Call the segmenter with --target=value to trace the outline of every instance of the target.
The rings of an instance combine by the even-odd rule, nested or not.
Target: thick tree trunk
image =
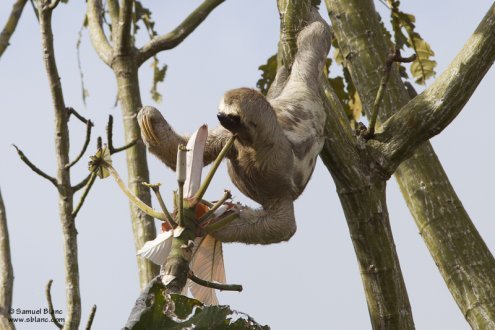
[[[151,205],[151,197],[149,189],[141,184],[141,182],[149,182],[149,175],[145,147],[140,138],[140,130],[136,118],[139,108],[142,106],[139,88],[138,71],[133,56],[120,56],[115,59],[113,63],[112,68],[115,74],[118,86],[118,92],[120,104],[124,121],[125,141],[126,144],[138,139],[138,141],[136,145],[126,150],[129,189],[146,204]],[[130,205],[132,226],[135,245],[136,249],[140,249],[146,241],[153,240],[156,236],[156,231],[154,222],[152,218],[144,213],[131,203]],[[159,272],[158,266],[143,258],[137,256],[137,260],[141,287],[144,288]]]
[[[409,208],[424,240],[448,287],[467,320],[474,329],[487,329],[495,327],[495,261],[460,202],[429,142],[416,149],[413,156],[401,164],[395,173],[396,178]],[[374,6],[372,1],[345,0],[326,0],[337,40],[363,104],[365,111],[369,115],[380,81],[384,64],[388,50],[378,20]],[[382,103],[379,121],[383,122],[410,100],[398,73],[393,71]]]

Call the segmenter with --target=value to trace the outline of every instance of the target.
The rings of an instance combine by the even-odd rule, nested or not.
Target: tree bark
[[[62,227],[64,250],[65,284],[66,282],[66,305],[67,311],[64,325],[64,329],[78,329],[81,318],[81,303],[79,287],[79,279],[77,233],[75,225],[75,220],[72,214],[73,210],[73,192],[70,180],[70,169],[66,166],[70,163],[69,156],[69,144],[68,113],[65,106],[61,84],[55,60],[51,22],[53,8],[50,8],[48,1],[44,1],[39,11],[42,45],[44,62],[49,81],[55,114],[55,144],[57,164],[57,184],[59,195],[59,214]]]
[[[430,143],[426,142],[416,149],[412,157],[401,163],[395,174],[401,190],[423,238],[449,289],[467,320],[474,329],[486,329],[495,327],[495,261],[473,224],[450,183]],[[372,1],[342,0],[326,0],[338,43],[366,112],[369,117],[381,76],[381,69],[384,65],[388,51],[386,42],[379,24],[375,9]],[[383,122],[410,100],[402,82],[396,71],[392,71],[378,120]]]
[[[12,306],[13,287],[14,277],[13,269],[11,260],[9,236],[7,224],[7,218],[4,203],[0,191],[0,328],[7,330],[16,329],[13,323],[9,321],[10,315],[10,310]]]

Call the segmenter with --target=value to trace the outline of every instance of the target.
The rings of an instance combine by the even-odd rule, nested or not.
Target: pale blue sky
[[[297,233],[289,243],[267,246],[224,245],[228,282],[244,284],[244,293],[220,293],[220,302],[247,313],[273,329],[370,329],[369,319],[356,261],[345,220],[330,176],[320,161],[305,192],[296,203]],[[2,100],[0,127],[0,186],[7,209],[15,273],[14,308],[28,309],[45,307],[44,287],[49,278],[54,278],[53,296],[56,309],[65,305],[61,232],[58,216],[57,193],[49,183],[34,174],[21,163],[10,144],[15,143],[41,168],[50,174],[55,172],[53,137],[53,112],[40,50],[39,30],[31,8],[27,7],[9,48],[0,61],[0,93]],[[191,132],[203,123],[215,126],[218,101],[226,90],[241,86],[254,87],[260,73],[256,68],[276,51],[279,24],[275,0],[227,0],[180,46],[159,56],[169,67],[165,83],[159,86],[165,100],[158,107],[179,132]],[[97,182],[77,220],[84,325],[91,306],[96,303],[98,307],[93,329],[117,329],[123,326],[139,292],[127,201],[112,180]],[[489,122],[494,109],[492,97],[495,73],[492,68],[458,118],[432,142],[457,192],[491,251],[495,252],[495,226],[492,206],[494,195],[495,175],[493,170],[495,133]],[[411,302],[417,329],[469,329],[437,270],[392,178],[388,191],[388,204],[395,240]],[[84,31],[81,53],[86,84],[90,94],[86,108],[82,105],[75,47],[78,32],[84,16],[84,2],[72,0],[68,6],[61,4],[54,14],[54,26],[56,53],[67,105],[72,106],[95,122],[95,134],[103,135],[108,113],[115,116],[115,142],[120,145],[122,138],[120,110],[113,108],[116,89],[112,72],[96,56]],[[446,67],[475,28],[492,2],[487,0],[459,1],[418,1],[402,1],[402,10],[416,14],[418,30],[435,50],[439,73]],[[145,1],[152,8],[159,33],[168,32],[201,2],[200,1]],[[164,185],[162,192],[170,201],[169,193],[175,186],[174,174],[151,155],[149,159],[152,182],[161,181]],[[211,199],[218,198],[226,187],[233,190],[236,201],[254,204],[233,188],[223,165],[208,195]],[[71,120],[71,155],[79,153],[85,127]],[[151,73],[146,62],[140,72],[143,103],[153,105],[149,95]],[[73,181],[77,182],[87,174],[89,152],[73,172]],[[0,2],[0,25],[4,22],[13,0]],[[125,178],[124,154],[114,157],[115,166]],[[54,329],[51,324],[17,325],[18,329]],[[377,2],[376,7],[385,15],[384,6]],[[328,213],[322,217],[321,205]]]

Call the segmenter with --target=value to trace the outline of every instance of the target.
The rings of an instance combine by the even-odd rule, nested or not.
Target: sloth
[[[293,202],[301,195],[314,170],[316,159],[324,144],[324,125],[326,117],[319,92],[323,69],[331,43],[331,35],[330,28],[313,9],[308,23],[297,36],[297,49],[290,75],[283,66],[278,69],[276,77],[266,97],[256,90],[248,88],[240,88],[226,92],[221,100],[217,116],[221,125],[210,131],[205,147],[204,165],[211,163],[231,136],[236,135],[235,143],[227,155],[228,172],[235,186],[243,193],[261,205],[260,209],[253,209],[246,206],[239,207],[239,216],[229,224],[210,234],[221,242],[240,242],[248,244],[269,244],[289,240],[296,230]],[[179,144],[186,144],[188,138],[176,133],[157,109],[145,105],[138,114],[138,122],[141,128],[141,136],[149,151],[175,171],[177,148]]]

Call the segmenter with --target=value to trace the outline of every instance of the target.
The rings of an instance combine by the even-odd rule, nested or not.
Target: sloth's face
[[[222,126],[234,134],[236,134],[241,142],[254,143],[257,136],[265,133],[265,128],[269,127],[266,121],[270,122],[273,116],[273,112],[270,105],[264,96],[256,90],[245,88],[241,88],[227,92],[222,99],[219,106],[219,111],[217,116]]]

